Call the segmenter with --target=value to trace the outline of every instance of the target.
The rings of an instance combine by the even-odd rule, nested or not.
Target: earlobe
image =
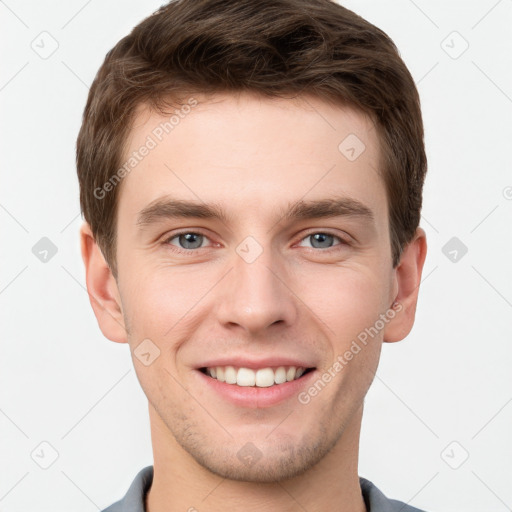
[[[383,338],[383,342],[395,342],[404,339],[410,332],[414,323],[420,283],[427,250],[426,237],[425,231],[421,228],[417,228],[416,233],[413,239],[404,249],[400,258],[400,262],[395,271],[396,273],[397,293],[394,300],[399,304],[395,307],[393,307],[394,313],[393,317],[384,329]]]
[[[90,302],[100,328],[105,337],[115,342],[126,343],[127,338],[120,296],[116,281],[99,247],[94,239],[89,223],[84,222],[80,230],[81,251],[86,273],[86,284]]]

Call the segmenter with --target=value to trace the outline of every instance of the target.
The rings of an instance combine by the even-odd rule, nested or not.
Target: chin
[[[210,444],[216,447],[206,451],[207,442],[199,443],[193,442],[189,436],[184,443],[178,441],[197,463],[212,473],[223,478],[230,480],[257,483],[273,483],[290,479],[302,475],[312,468],[325,456],[338,439],[332,439],[330,443],[325,437],[321,441],[310,439],[293,440],[288,437],[286,441],[261,437],[253,436],[254,443],[250,441],[243,441],[237,442],[232,439],[228,441],[226,446],[212,440]]]

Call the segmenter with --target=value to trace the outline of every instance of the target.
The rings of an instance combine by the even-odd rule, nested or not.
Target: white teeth
[[[255,382],[256,386],[261,387],[269,387],[274,385],[274,371],[270,368],[258,369],[256,373]]]
[[[286,382],[286,370],[283,366],[276,368],[274,380],[276,384],[280,384]]]
[[[287,381],[291,381],[294,380],[296,372],[296,368],[292,366],[288,370],[286,376]]]
[[[295,380],[302,376],[307,369],[303,367],[297,367],[291,366],[287,368],[283,366],[272,368],[268,367],[255,370],[243,367],[237,368],[233,366],[224,366],[210,367],[206,369],[206,373],[211,377],[219,381],[244,387],[268,387]]]
[[[255,385],[255,373],[252,369],[244,368],[239,368],[237,376],[236,383],[240,386],[247,387]]]
[[[225,382],[229,384],[233,384],[237,383],[237,373],[234,367],[232,366],[226,366],[224,372]]]

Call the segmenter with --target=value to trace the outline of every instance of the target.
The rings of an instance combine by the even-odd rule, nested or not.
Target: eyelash
[[[200,231],[185,230],[173,234],[164,240],[163,244],[167,246],[172,246],[171,250],[180,254],[190,255],[194,255],[195,252],[201,249],[206,249],[209,247],[202,247],[194,249],[184,249],[170,244],[170,241],[184,234],[193,234],[200,235],[208,239],[208,236]],[[338,239],[340,242],[338,245],[324,249],[311,247],[306,248],[326,253],[337,250],[337,248],[351,245],[348,241],[343,238],[328,231],[316,231],[313,231],[307,234],[298,241],[300,242],[315,234],[323,234],[331,236]]]

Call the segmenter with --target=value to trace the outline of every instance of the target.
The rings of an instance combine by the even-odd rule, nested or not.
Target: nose
[[[224,326],[232,329],[237,326],[252,335],[256,335],[275,325],[290,326],[295,320],[297,313],[297,301],[286,275],[286,269],[282,261],[277,261],[277,256],[273,256],[270,249],[265,248],[261,254],[253,261],[247,261],[236,252],[231,261],[233,268],[222,282],[222,291],[219,297],[217,312],[219,322]]]

